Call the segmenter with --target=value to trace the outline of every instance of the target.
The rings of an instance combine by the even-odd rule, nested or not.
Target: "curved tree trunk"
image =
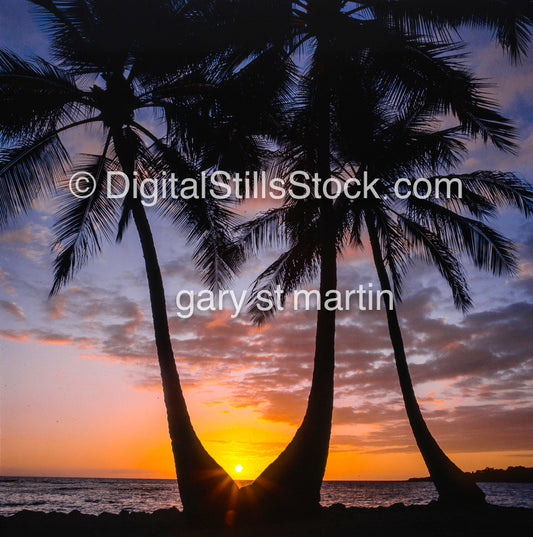
[[[146,268],[156,345],[173,454],[182,504],[185,513],[194,518],[201,518],[205,521],[207,516],[210,521],[223,521],[228,511],[233,509],[237,496],[238,487],[224,469],[208,454],[194,431],[184,399],[174,358],[168,323],[163,283],[153,238],[145,211],[139,199],[131,200],[133,217],[139,236]],[[133,159],[128,157],[129,152],[124,138],[115,134],[114,139],[115,148],[124,172],[129,177],[133,177]]]
[[[266,468],[253,484],[240,490],[240,516],[245,517],[280,517],[296,515],[311,511],[319,507],[320,491],[327,460],[331,428],[333,403],[335,312],[320,309],[317,316],[316,339],[312,384],[305,416],[293,439],[275,461]],[[321,264],[320,293],[322,300],[328,290],[336,288],[336,271],[335,246],[324,245]]]
[[[332,421],[334,389],[334,366],[335,310],[330,311],[323,308],[326,292],[337,289],[337,263],[332,201],[322,198],[320,218],[320,291],[321,307],[317,313],[315,350],[312,383],[305,416],[293,439],[275,461],[268,466],[251,486],[242,488],[240,492],[240,515],[244,517],[288,517],[311,512],[319,507],[320,491],[328,455]],[[323,181],[330,177],[329,90],[325,76],[322,71],[319,87],[317,118],[319,129],[319,137],[317,142],[319,175]]]
[[[396,309],[393,303],[393,309],[386,309],[390,337],[394,351],[395,361],[407,416],[418,447],[422,455],[433,482],[439,494],[439,501],[446,504],[459,506],[485,504],[485,494],[477,485],[472,477],[466,474],[450,460],[439,446],[431,434],[424,420],[415,395],[408,367],[402,335]],[[391,286],[382,255],[376,228],[371,218],[367,214],[365,218],[370,239],[373,256],[380,283],[381,289],[391,291]]]

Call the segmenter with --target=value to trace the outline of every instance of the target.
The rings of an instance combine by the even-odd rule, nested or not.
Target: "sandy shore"
[[[457,510],[451,511],[434,504],[423,506],[405,506],[399,504],[388,508],[348,508],[338,505],[322,509],[315,517],[296,522],[236,528],[217,529],[187,524],[182,514],[176,509],[161,510],[151,514],[123,512],[117,515],[105,513],[98,516],[81,514],[77,511],[66,514],[23,511],[9,517],[0,517],[0,534],[6,537],[38,537],[42,536],[65,537],[220,537],[376,537],[453,537],[457,536],[472,537],[529,537],[533,530],[533,510],[521,508],[507,508],[491,506],[475,511]]]

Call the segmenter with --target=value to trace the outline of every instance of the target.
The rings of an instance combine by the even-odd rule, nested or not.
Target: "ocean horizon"
[[[151,513],[159,509],[182,508],[176,480],[170,479],[31,477],[0,476],[0,516],[9,516],[24,510],[67,513],[76,510],[86,514],[98,515],[104,512],[117,513],[123,511]],[[399,503],[407,505],[423,505],[437,499],[437,492],[432,482],[386,481],[324,481],[321,492],[321,504],[326,507],[338,503],[351,507],[385,507]],[[533,509],[533,483],[485,483],[478,483],[487,496],[487,501],[491,504],[508,507],[522,507]],[[250,481],[238,481],[243,486]]]

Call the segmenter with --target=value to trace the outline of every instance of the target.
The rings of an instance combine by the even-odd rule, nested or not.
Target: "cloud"
[[[72,344],[82,349],[91,348],[98,344],[98,340],[94,338],[74,336],[52,331],[40,330],[33,330],[28,333],[38,342],[47,345],[65,345]]]
[[[8,273],[0,267],[0,285],[2,285],[7,292],[12,296],[16,296],[16,291],[14,287],[8,278]]]
[[[464,317],[444,315],[442,305],[448,302],[447,290],[430,284],[427,269],[415,267],[410,279],[416,283],[398,308],[412,377],[422,409],[435,436],[453,450],[475,445],[481,449],[497,426],[502,438],[507,438],[507,415],[509,438],[519,437],[519,423],[527,416],[523,410],[530,399],[530,386],[533,378],[532,341],[528,328],[533,321],[532,295],[522,292],[520,301],[497,302]],[[298,425],[304,416],[312,376],[316,313],[285,311],[260,331],[245,317],[233,319],[229,310],[198,314],[187,320],[177,318],[174,303],[168,301],[169,326],[178,370],[185,389],[203,393],[203,404],[222,404],[235,408],[251,408],[260,419],[272,423]],[[416,450],[405,415],[384,311],[355,311],[339,311],[337,324],[335,398],[333,449],[375,452]],[[128,381],[138,388],[161,390],[149,301],[145,292],[135,299],[117,290],[78,283],[44,305],[43,313],[53,324],[26,331],[2,331],[0,337],[21,341],[29,340],[51,345],[74,345],[88,358],[109,360],[129,364]],[[375,280],[367,258],[354,255],[339,267],[340,288],[352,287]],[[480,415],[496,413],[499,419],[486,419],[483,429],[474,436],[468,431],[480,422]],[[524,234],[522,249],[525,262],[533,252],[531,236]],[[167,278],[179,276],[179,264],[167,264]],[[518,440],[516,445],[523,446],[526,441]]]
[[[64,312],[66,305],[66,299],[63,294],[48,298],[48,299],[43,302],[43,308],[45,311],[49,320],[54,321],[65,317],[66,313]]]
[[[496,83],[496,86],[492,92],[496,97],[498,101],[505,109],[510,110],[518,105],[522,104],[533,105],[533,60],[530,55],[524,58],[522,63],[518,65],[512,65],[507,55],[501,52],[496,50],[496,45],[492,43],[484,47],[477,47],[474,52],[474,62],[476,64],[476,71],[479,76]]]
[[[117,293],[95,288],[73,287],[68,289],[61,295],[45,302],[43,307],[47,318],[54,320],[53,328],[34,326],[23,334],[15,331],[0,331],[0,337],[12,339],[32,339],[42,344],[53,345],[73,345],[85,350],[99,351],[99,355],[120,360],[123,357],[148,359],[153,353],[154,346],[149,323],[145,322],[140,306],[132,300]],[[0,305],[4,308],[9,306],[8,301],[1,301]]]
[[[12,254],[19,255],[30,261],[37,262],[41,260],[45,255],[48,255],[48,246],[51,242],[52,236],[50,229],[39,224],[27,222],[24,225],[4,231],[0,234],[0,244],[2,244],[4,249],[9,250]]]
[[[0,300],[0,309],[9,314],[13,316],[19,320],[25,320],[25,317],[22,308],[12,301]]]
[[[0,330],[0,337],[7,340],[19,342],[26,341],[29,339],[30,334],[27,332],[18,331],[14,330]]]

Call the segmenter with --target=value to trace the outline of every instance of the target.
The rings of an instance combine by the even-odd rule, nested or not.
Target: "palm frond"
[[[248,310],[254,323],[261,326],[276,314],[278,304],[274,303],[272,308],[268,308],[264,312],[260,305],[258,294],[262,292],[273,298],[278,287],[282,290],[281,299],[281,306],[283,306],[288,295],[301,286],[312,281],[318,275],[320,259],[317,237],[310,236],[291,247],[258,276],[253,285],[250,297]]]
[[[500,44],[515,61],[523,57],[527,51],[531,35],[531,27],[533,20],[533,9],[530,2],[518,2],[511,0],[471,0],[467,3],[459,0],[436,0],[428,3],[422,0],[403,0],[399,2],[392,0],[366,0],[360,3],[375,16],[392,24],[403,28],[410,33],[436,35],[440,38],[446,38],[450,33],[463,27],[487,29],[495,35]]]
[[[465,275],[458,260],[456,259],[451,251],[439,237],[438,235],[406,217],[400,215],[399,220],[409,243],[409,249],[424,261],[435,265],[451,289],[455,306],[466,313],[472,305],[472,302]]]
[[[391,276],[395,298],[398,302],[402,302],[403,279],[408,270],[409,260],[409,250],[405,240],[405,235],[402,230],[398,225],[388,214],[383,205],[380,210],[365,210],[365,219],[371,218],[376,230],[382,252],[383,261],[388,268]]]
[[[383,73],[381,85],[385,84],[387,93],[392,96],[394,106],[411,108],[417,105],[424,107],[435,116],[451,114],[457,118],[463,133],[472,138],[480,137],[485,142],[490,141],[499,149],[511,152],[515,149],[516,132],[509,120],[500,114],[496,103],[489,93],[492,86],[487,81],[477,79],[457,54],[448,52],[445,45],[429,43],[422,43],[414,41],[406,50],[408,61],[400,56],[398,51],[394,53],[392,58],[377,57],[376,68]],[[445,53],[440,52],[443,46]]]
[[[418,174],[422,177],[439,169],[447,170],[459,163],[466,151],[466,147],[462,138],[460,128],[456,127],[440,130],[432,130],[427,128],[433,118],[417,116],[416,121],[426,125],[425,128],[414,126],[412,117],[407,121],[400,121],[392,125],[377,136],[375,147],[386,147],[387,159],[376,158],[370,161],[365,160],[375,171],[378,177],[402,177],[412,174]]]
[[[174,172],[176,180],[175,195],[158,196],[158,201],[155,207],[162,216],[169,219],[180,228],[187,232],[188,241],[195,246],[193,256],[204,281],[211,289],[224,288],[234,276],[242,261],[242,252],[240,248],[236,248],[233,239],[233,234],[238,222],[238,216],[231,208],[232,199],[218,199],[219,193],[207,187],[205,198],[202,194],[202,176],[195,166],[177,151],[167,146],[162,141],[155,141],[152,148],[153,162],[159,172],[168,171],[169,175]],[[182,193],[185,179],[196,184],[198,196],[188,199]]]
[[[37,139],[30,140],[17,147],[0,150],[0,228],[4,227],[12,219],[29,210],[33,201],[42,195],[49,195],[54,192],[57,183],[60,177],[65,175],[70,164],[67,152],[56,133],[52,131]]]
[[[438,236],[440,240],[456,252],[466,254],[478,268],[489,271],[496,275],[508,274],[513,275],[517,273],[517,261],[515,253],[515,247],[511,241],[487,225],[477,220],[466,217],[453,211],[430,200],[422,200],[412,196],[408,202],[408,218],[426,227]]]
[[[60,207],[58,219],[54,226],[55,237],[54,248],[58,253],[54,262],[54,280],[50,295],[55,295],[91,257],[99,253],[102,246],[102,240],[113,241],[120,205],[119,201],[115,199],[109,199],[106,194],[106,182],[107,172],[113,169],[113,161],[107,158],[107,153],[110,141],[109,137],[101,155],[87,155],[81,161],[77,169],[91,174],[96,180],[94,194],[84,199],[76,198],[66,187],[64,193],[60,197]]]
[[[288,211],[287,206],[270,210],[264,213],[257,215],[254,219],[243,224],[237,229],[238,233],[237,242],[246,252],[257,253],[262,249],[269,247],[273,248],[283,246],[287,240],[284,218]]]
[[[43,28],[50,35],[52,55],[65,67],[78,74],[97,72],[109,72],[115,69],[131,66],[131,53],[136,35],[144,31],[143,22],[145,18],[146,8],[150,7],[147,1],[144,6],[138,5],[143,0],[137,0],[135,9],[131,10],[131,4],[124,0],[115,0],[111,2],[99,0],[30,0],[35,6],[38,20]]]
[[[211,289],[220,288],[225,288],[237,272],[242,262],[242,251],[233,243],[233,232],[238,222],[238,216],[230,209],[229,204],[208,197],[192,204],[188,204],[176,214],[175,222],[185,227],[188,231],[188,241],[196,246],[193,255],[197,267],[203,275],[203,280]]]
[[[529,217],[533,216],[533,185],[521,179],[515,173],[486,170],[479,170],[471,173],[455,175],[461,181],[466,192],[474,192],[482,196],[491,203],[500,207],[512,207],[518,209],[524,216]]]
[[[0,50],[0,141],[9,141],[33,138],[56,128],[61,122],[74,121],[84,106],[90,104],[83,92],[77,88],[74,78],[67,72],[39,58],[32,61],[27,61],[10,52]]]

